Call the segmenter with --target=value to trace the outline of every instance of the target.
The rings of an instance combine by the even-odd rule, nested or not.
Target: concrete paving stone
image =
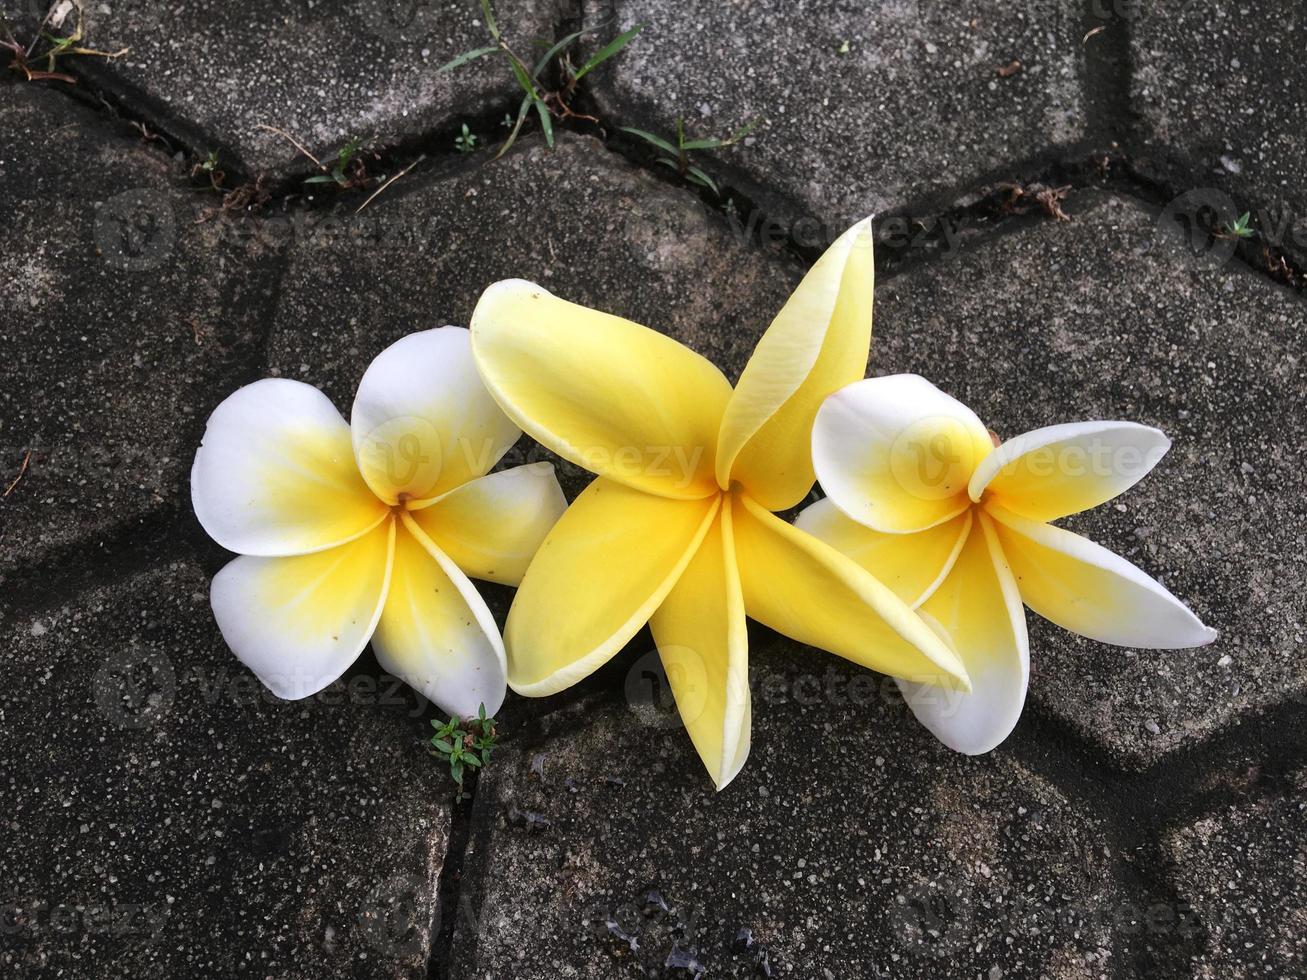
[[[1117,648],[1084,640],[1028,614],[1031,630],[1031,700],[1038,709],[1064,721],[1119,764],[1143,768],[1173,750],[1203,740],[1239,718],[1307,693],[1303,584],[1307,571],[1307,484],[1299,461],[1307,436],[1307,302],[1217,251],[1196,257],[1171,239],[1151,210],[1130,199],[1083,194],[1068,201],[1072,223],[1048,221],[953,252],[881,285],[877,295],[877,340],[872,363],[875,373],[922,373],[969,405],[1004,438],[1053,423],[1090,419],[1127,419],[1161,427],[1175,442],[1169,454],[1143,482],[1115,501],[1065,522],[1156,576],[1222,635],[1210,646],[1192,650],[1156,651]]]
[[[721,159],[747,176],[746,192],[758,197],[768,212],[787,220],[815,216],[834,231],[866,215],[944,198],[1023,161],[1081,141],[1086,133],[1082,12],[1078,4],[1032,0],[1017,3],[975,2],[962,9],[946,0],[902,0],[871,4],[848,0],[755,0],[690,6],[671,0],[586,0],[587,24],[621,29],[649,25],[608,71],[594,74],[592,85],[607,120],[674,135],[677,115],[684,117],[693,136],[724,136],[754,118],[767,122],[743,144],[721,152]]]
[[[948,752],[915,724],[878,676],[750,627],[754,721],[751,759],[732,785],[715,795],[679,722],[652,650],[631,664],[621,700],[592,702],[550,717],[535,742],[512,747],[493,761],[478,787],[449,975],[474,980],[664,976],[761,977],[1102,977],[1115,975],[1113,924],[1131,905],[1112,883],[1113,855],[1096,816],[1078,811],[1057,789],[1003,752],[973,760]]]
[[[1132,108],[1142,119],[1149,144],[1140,163],[1180,188],[1209,187],[1231,196],[1253,212],[1252,226],[1269,240],[1300,256],[1307,256],[1307,100],[1307,8],[1294,0],[1258,0],[1232,5],[1191,2],[1145,4],[1132,32]]]
[[[322,695],[295,703],[275,700],[242,668],[218,637],[208,605],[208,575],[187,562],[177,562],[66,600],[6,627],[6,684],[0,695],[0,774],[5,804],[0,823],[0,973],[10,977],[133,977],[425,978],[435,893],[446,849],[452,785],[424,749],[424,712],[389,679],[357,670]]]
[[[213,201],[184,189],[179,164],[135,136],[44,85],[0,82],[4,135],[0,143],[0,211],[6,218],[0,243],[0,493],[18,475],[30,451],[26,472],[0,504],[0,577],[48,550],[128,527],[147,514],[190,505],[185,482],[206,411],[195,393],[229,389],[260,347],[279,268],[278,252],[256,236],[219,236],[219,222],[195,224],[197,209]]]
[[[102,48],[130,47],[129,55],[114,61],[80,60],[75,67],[96,83],[194,143],[197,153],[215,149],[236,157],[247,171],[291,172],[311,166],[286,139],[258,128],[268,124],[290,133],[320,159],[328,158],[353,137],[383,146],[423,136],[485,113],[520,92],[504,60],[487,58],[441,75],[436,70],[462,52],[492,44],[476,2],[449,0],[416,3],[393,0],[296,0],[273,4],[236,4],[219,0],[116,0],[87,8],[88,37]],[[510,41],[528,56],[536,39],[553,40],[560,15],[559,0],[498,0],[496,17]]]
[[[734,380],[756,343],[804,272],[800,265],[749,247],[722,217],[711,214],[694,198],[636,169],[594,139],[563,134],[555,151],[530,142],[497,162],[476,165],[441,179],[436,175],[400,182],[360,215],[311,213],[286,221],[280,235],[290,241],[289,265],[278,303],[269,348],[268,371],[319,386],[347,411],[366,365],[385,347],[407,333],[447,323],[466,325],[485,286],[504,278],[531,279],[566,299],[636,320],[677,338],[717,363]],[[565,489],[574,496],[592,477],[569,464],[564,471]],[[507,462],[527,461],[524,454],[545,455],[525,439]]]
[[[1176,890],[1208,927],[1209,939],[1192,964],[1192,976],[1204,980],[1238,980],[1255,977],[1290,977],[1307,975],[1307,811],[1307,772],[1292,776],[1282,795],[1246,800],[1199,819],[1169,836],[1166,849]]]

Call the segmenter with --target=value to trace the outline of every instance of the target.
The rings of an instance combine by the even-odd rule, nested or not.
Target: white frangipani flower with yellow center
[[[503,644],[492,615],[468,576],[515,585],[566,504],[550,464],[540,463],[489,473],[522,434],[486,392],[476,372],[466,328],[446,327],[406,336],[379,355],[364,373],[348,424],[320,390],[290,379],[264,379],[234,392],[213,411],[192,469],[192,505],[203,528],[220,545],[241,555],[217,573],[210,598],[221,633],[238,658],[280,698],[303,699],[336,681],[371,641],[382,668],[402,679],[451,715],[475,716],[480,705],[497,712],[505,693],[506,662]]]
[[[796,525],[831,544],[879,577],[946,638],[968,669],[972,693],[942,692],[899,680],[914,714],[946,745],[971,755],[987,752],[1007,738],[1022,712],[1029,677],[1029,655],[1023,603],[1057,625],[1100,642],[1140,648],[1185,648],[1209,643],[1217,636],[1162,585],[1125,560],[1085,538],[1049,523],[1113,499],[1145,476],[1171,446],[1160,430],[1130,422],[1100,421],[1053,425],[999,443],[972,411],[919,376],[901,375],[859,381],[830,396],[817,414],[811,441],[815,472],[827,497],[802,511]]]
[[[813,417],[825,396],[865,373],[872,326],[873,267],[870,222],[862,222],[844,234],[813,267],[760,341],[735,389],[714,364],[665,335],[623,319],[564,302],[533,283],[507,280],[487,289],[472,318],[473,349],[483,377],[503,409],[537,441],[598,475],[550,532],[522,582],[505,629],[511,688],[527,696],[546,696],[570,686],[603,665],[649,622],[681,716],[698,753],[719,789],[739,772],[749,752],[751,706],[748,681],[746,614],[794,638],[887,673],[966,688],[966,675],[957,657],[904,603],[857,564],[772,514],[800,503],[814,482],[809,446]]]

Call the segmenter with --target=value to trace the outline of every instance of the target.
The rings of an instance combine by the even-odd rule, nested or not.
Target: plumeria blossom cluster
[[[348,425],[322,393],[298,382],[270,378],[237,391],[213,413],[191,477],[196,515],[214,540],[241,554],[215,577],[211,600],[220,629],[237,656],[282,698],[305,698],[337,680],[371,640],[379,662],[454,716],[497,711],[507,686],[529,698],[557,693],[596,671],[648,624],[692,744],[719,790],[738,774],[750,753],[751,717],[746,619],[898,679],[915,714],[946,744],[965,753],[988,752],[1012,731],[1024,701],[1030,663],[1022,603],[1066,628],[1109,643],[1172,648],[1208,642],[1215,636],[1157,582],[1115,555],[1049,522],[1114,498],[1143,476],[1170,444],[1154,429],[1117,421],[1054,426],[999,444],[971,411],[915,375],[863,380],[870,348],[874,283],[871,223],[851,227],[819,259],[772,322],[734,386],[713,363],[656,330],[560,299],[534,283],[509,279],[485,290],[467,330],[451,326],[406,337],[379,355],[362,378]],[[568,507],[549,463],[494,469],[522,432],[596,477]],[[502,637],[471,577],[519,586]],[[818,479],[827,496],[790,523],[778,515],[803,503]]]

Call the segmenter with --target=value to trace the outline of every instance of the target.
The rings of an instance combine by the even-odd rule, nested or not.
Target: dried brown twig
[[[23,478],[29,467],[32,455],[32,451],[28,450],[25,454],[18,472],[14,478],[8,485],[3,495],[4,498],[8,498]]]

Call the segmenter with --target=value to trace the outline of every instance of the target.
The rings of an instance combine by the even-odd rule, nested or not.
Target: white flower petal
[[[1021,716],[1028,685],[1029,655],[1025,613],[1019,593],[988,515],[979,513],[955,566],[937,591],[919,608],[919,613],[957,653],[965,665],[973,687],[969,694],[898,680],[906,702],[917,718],[949,748],[972,755],[987,753],[1007,738]]]
[[[520,430],[500,409],[480,379],[472,356],[469,332],[462,327],[448,326],[405,336],[378,355],[366,371],[355,398],[351,418],[354,451],[364,478],[379,497],[392,505],[400,500],[434,498],[490,471],[520,436]]]
[[[968,490],[971,500],[979,502],[982,496],[1003,508],[1037,521],[1050,521],[1092,508],[1116,497],[1144,477],[1170,448],[1171,442],[1160,430],[1131,422],[1095,421],[1061,424],[1034,430],[1004,442],[979,464],[971,478]]]
[[[243,556],[232,561],[215,576],[211,588],[211,605],[222,635],[237,657],[277,696],[293,701],[316,693],[335,681],[357,658],[373,634],[385,600],[394,546],[394,521],[388,521],[364,536],[332,549],[301,556],[272,558]]]
[[[1203,625],[1199,619],[1163,586],[1129,562],[1080,535],[990,505],[985,509],[993,516],[998,536],[1026,606],[1059,626],[1100,642],[1130,647],[1172,649],[1205,645],[1217,638],[1217,632]]]
[[[391,587],[373,641],[374,651],[382,667],[420,692],[447,714],[466,718],[476,716],[482,703],[488,715],[498,712],[506,692],[507,665],[502,639],[491,612],[473,584],[433,542],[408,514],[403,514],[403,527],[397,536]]]
[[[191,470],[192,507],[205,531],[223,547],[244,555],[269,556],[297,555],[331,548],[361,536],[384,519],[388,510],[367,488],[354,462],[348,426],[326,396],[309,385],[285,379],[265,379],[241,388],[222,402],[211,415]]]
[[[854,521],[881,532],[905,533],[923,530],[953,519],[970,506],[966,484],[974,468],[993,448],[986,428],[971,410],[918,375],[898,375],[857,381],[828,397],[817,414],[812,437],[813,462],[818,480],[829,498]]]

